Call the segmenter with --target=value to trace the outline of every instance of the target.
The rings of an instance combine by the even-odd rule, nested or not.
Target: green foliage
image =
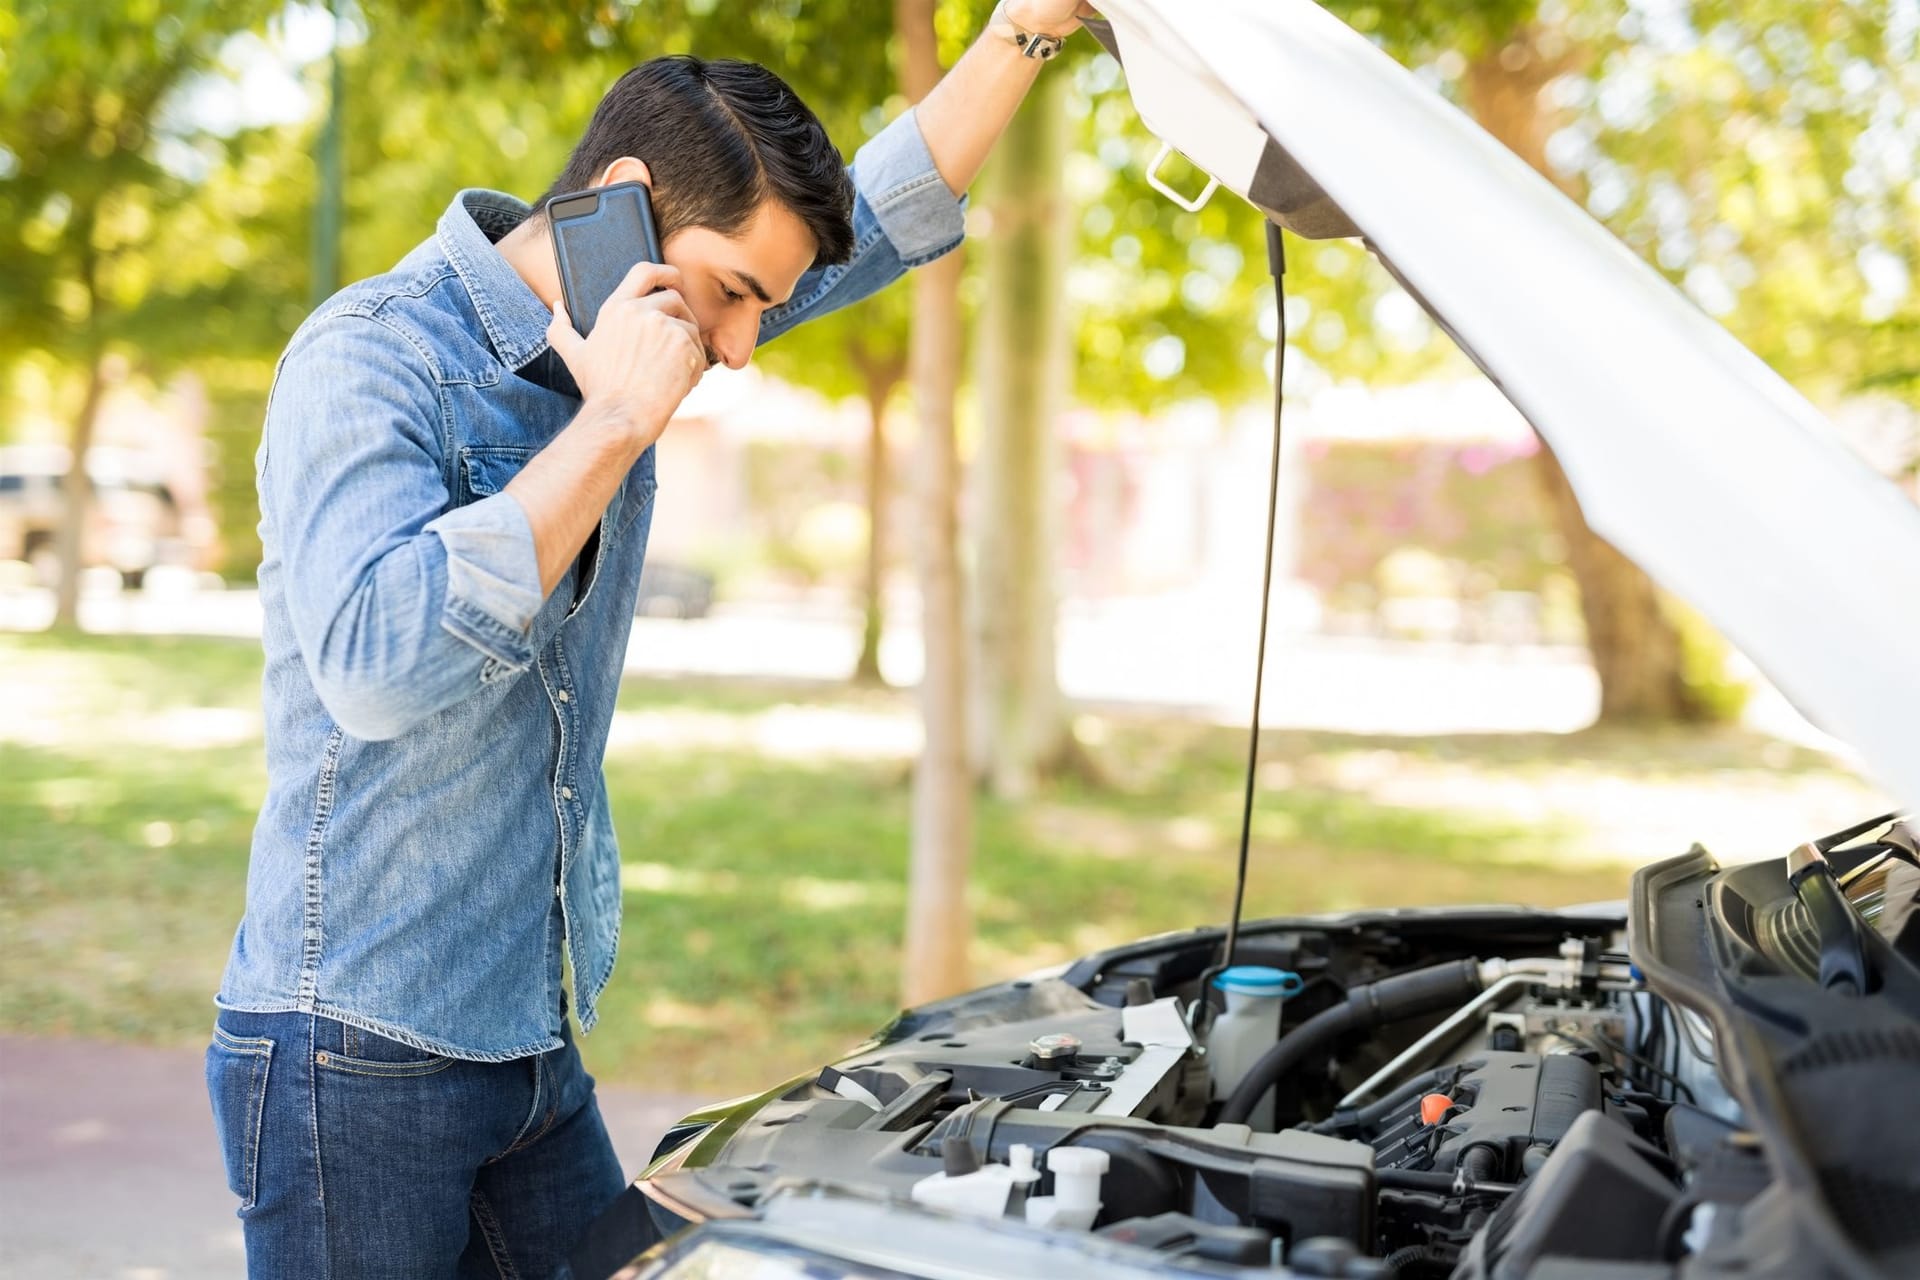
[[[1451,95],[1467,62],[1529,22],[1550,30],[1576,55],[1550,94],[1567,115],[1551,154],[1582,184],[1589,206],[1781,370],[1813,392],[1877,388],[1920,402],[1920,181],[1920,53],[1913,25],[1880,3],[1704,0],[1661,9],[1625,0],[1515,0],[1387,6],[1339,1],[1332,9]],[[306,309],[313,147],[326,84],[321,63],[302,68],[313,117],[296,123],[215,128],[193,102],[212,87],[232,92],[250,62],[286,63],[286,10],[276,1],[0,0],[0,362],[38,351],[76,369],[102,349],[123,349],[156,378],[170,366],[239,359],[266,366]],[[889,7],[846,3],[728,5],[701,0],[523,7],[482,0],[364,0],[344,37],[348,279],[384,271],[426,236],[456,189],[483,184],[534,197],[551,181],[608,83],[633,63],[663,51],[755,58],[779,69],[821,115],[849,155],[899,110]],[[1264,394],[1274,331],[1258,216],[1228,197],[1189,215],[1149,190],[1141,176],[1156,146],[1134,118],[1117,65],[1082,38],[1045,74],[1070,77],[1075,146],[1064,175],[1077,227],[1069,288],[1079,399],[1097,406],[1149,408],[1194,395],[1230,403]],[[1356,244],[1291,241],[1287,287],[1293,356],[1336,377],[1411,379],[1447,365],[1452,351]],[[766,369],[837,397],[881,387],[904,355],[909,296],[898,290],[792,333],[761,353]],[[222,402],[223,535],[238,549],[250,537],[250,480],[239,402]],[[937,14],[943,56],[957,57],[991,5],[951,0]]]
[[[1920,405],[1920,363],[1914,339],[1920,321],[1920,28],[1877,0],[1810,5],[1784,0],[1734,4],[1703,0],[1668,12],[1590,3],[1571,7],[1564,22],[1593,49],[1587,69],[1559,88],[1574,117],[1556,141],[1556,159],[1584,182],[1588,207],[1773,366],[1815,394],[1836,394],[1866,388],[1891,390]]]
[[[1706,723],[1736,723],[1751,699],[1751,686],[1729,674],[1730,646],[1708,622],[1693,609],[1668,596],[1664,601],[1664,610],[1679,635],[1682,681],[1699,720]]]
[[[181,360],[202,348],[191,318],[233,275],[247,253],[227,236],[194,236],[195,221],[232,190],[204,189],[194,174],[223,143],[196,130],[178,111],[181,92],[219,69],[222,54],[236,34],[260,28],[277,6],[261,3],[43,3],[37,1],[0,7],[0,269],[8,284],[0,300],[0,360],[39,350],[86,363],[110,346],[124,345],[149,364]]]

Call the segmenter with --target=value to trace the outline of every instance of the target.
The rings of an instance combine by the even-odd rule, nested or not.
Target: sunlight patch
[[[884,902],[897,902],[904,897],[904,886],[892,884],[876,884],[856,881],[823,879],[814,877],[793,877],[782,882],[780,890],[782,901],[788,905],[807,910],[824,911],[871,905]]]
[[[714,872],[677,868],[654,862],[624,863],[621,870],[621,885],[624,892],[642,892],[676,894],[687,896],[706,896],[736,893],[740,886],[740,877],[732,872],[720,871]]]
[[[642,1011],[642,1019],[650,1026],[657,1029],[707,1030],[725,1026],[729,1020],[727,1013],[715,1006],[695,1004],[663,996],[656,996],[647,1002]]]
[[[922,740],[920,726],[910,710],[882,711],[841,707],[782,704],[760,712],[734,713],[678,708],[615,712],[609,735],[608,750],[656,750],[682,754],[691,748],[739,750],[770,758],[814,762],[824,760],[908,760],[919,752]]]

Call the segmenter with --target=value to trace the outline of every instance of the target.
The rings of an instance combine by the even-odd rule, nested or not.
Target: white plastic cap
[[[1013,1144],[1009,1150],[1009,1164],[1014,1182],[1019,1185],[1024,1185],[1038,1180],[1040,1176],[1035,1160],[1033,1148],[1026,1144]]]
[[[1109,1153],[1093,1148],[1056,1147],[1048,1151],[1047,1163],[1054,1176],[1054,1197],[1060,1209],[1072,1215],[1068,1222],[1083,1229],[1091,1225],[1101,1206],[1101,1183],[1109,1165]]]
[[[1097,1177],[1107,1172],[1110,1164],[1109,1154],[1101,1149],[1060,1146],[1050,1149],[1047,1154],[1047,1168],[1057,1175],[1065,1175],[1069,1177]]]

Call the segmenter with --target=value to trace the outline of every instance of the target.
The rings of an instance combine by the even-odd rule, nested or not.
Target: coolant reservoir
[[[1212,1097],[1218,1100],[1228,1097],[1251,1068],[1278,1039],[1284,999],[1299,992],[1304,984],[1298,973],[1265,966],[1241,965],[1225,969],[1214,979],[1213,986],[1225,993],[1227,1010],[1216,1018],[1206,1038]],[[1271,1131],[1275,1104],[1269,1094],[1250,1115],[1249,1122],[1256,1130]]]

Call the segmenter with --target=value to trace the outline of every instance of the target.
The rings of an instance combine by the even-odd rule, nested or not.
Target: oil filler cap
[[[1029,1052],[1037,1063],[1060,1066],[1072,1063],[1077,1056],[1082,1046],[1081,1038],[1065,1032],[1042,1035],[1029,1042]]]

